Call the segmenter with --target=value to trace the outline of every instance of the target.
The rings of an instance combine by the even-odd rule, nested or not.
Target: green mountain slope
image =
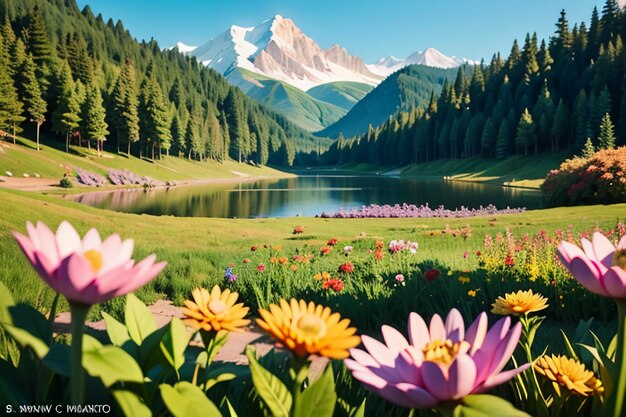
[[[314,98],[340,107],[348,111],[357,103],[371,91],[373,90],[374,86],[357,82],[332,82],[315,87],[308,90],[307,94]]]
[[[433,91],[438,95],[445,79],[454,80],[458,69],[443,69],[428,67],[420,65],[411,65],[398,71],[387,78],[360,101],[342,118],[327,128],[317,133],[319,136],[336,138],[341,132],[346,137],[351,137],[366,132],[369,125],[376,126],[381,125],[392,115],[401,110],[407,110],[413,107],[426,105]]]
[[[284,82],[269,78],[264,76],[244,69],[239,68],[226,75],[230,82],[243,90],[252,98],[258,102],[267,106],[280,113],[293,123],[304,129],[311,131],[318,131],[340,119],[345,114],[347,110],[324,101],[316,99],[304,92]]]

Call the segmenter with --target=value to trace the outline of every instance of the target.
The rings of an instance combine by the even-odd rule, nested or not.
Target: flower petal
[[[464,340],[465,334],[465,330],[463,318],[460,313],[457,309],[453,308],[448,314],[446,319],[445,328],[447,339],[449,339],[454,343]]]
[[[441,401],[446,401],[451,399],[451,394],[449,391],[449,385],[446,377],[437,363],[429,361],[424,361],[420,369],[423,380],[428,382],[428,384],[425,388],[436,398]]]
[[[72,253],[79,250],[81,247],[81,240],[79,235],[72,225],[68,221],[63,221],[59,226],[56,232],[55,239],[59,256],[62,260]]]
[[[399,352],[409,346],[409,345],[405,337],[397,330],[391,326],[383,325],[381,331],[386,344],[390,351],[395,352]]]
[[[572,259],[568,269],[578,282],[591,292],[604,296],[608,296],[608,293],[602,285],[600,281],[601,274],[596,265],[585,258],[576,257]]]
[[[459,399],[469,394],[474,388],[475,380],[476,382],[477,370],[474,362],[468,354],[463,354],[456,357],[456,358],[450,366],[448,377],[449,392],[452,399]]]
[[[613,255],[615,251],[615,247],[607,237],[601,233],[595,232],[593,235],[592,242],[593,248],[597,261],[602,263],[606,268],[610,268],[612,265]]]
[[[626,271],[617,266],[612,266],[604,276],[604,286],[606,290],[611,297],[615,299],[626,299]]]
[[[437,313],[431,319],[429,328],[430,338],[432,340],[446,340],[446,332],[444,324],[441,318]]]
[[[362,342],[371,356],[379,363],[386,366],[393,367],[396,356],[398,355],[397,352],[393,352],[386,346],[380,342],[366,335],[362,336]]]
[[[469,353],[473,354],[482,347],[485,337],[487,333],[488,325],[488,320],[486,312],[481,312],[479,316],[475,320],[466,332],[465,339],[471,346]]]
[[[484,383],[476,387],[472,392],[474,394],[480,393],[488,391],[497,386],[509,380],[528,369],[532,364],[528,363],[517,368],[508,370],[489,376],[484,382]]]
[[[420,350],[424,348],[427,343],[431,340],[429,331],[427,326],[425,322],[421,316],[414,312],[409,314],[409,322],[408,327],[409,339],[411,344]]]

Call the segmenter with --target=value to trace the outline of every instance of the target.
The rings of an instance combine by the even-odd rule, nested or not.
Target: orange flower
[[[374,255],[375,259],[380,261],[381,260],[384,258],[384,253],[382,249],[377,249],[374,251]]]
[[[282,250],[282,246],[279,244],[277,244],[272,247],[273,249],[273,250],[277,251],[277,252]]]
[[[337,278],[333,278],[323,282],[322,287],[324,289],[331,289],[335,291],[335,292],[339,292],[343,290],[344,289],[344,285],[342,280]]]
[[[244,264],[246,264],[250,263],[250,259],[248,258],[244,258],[243,261]]]
[[[314,279],[319,280],[327,280],[331,278],[331,275],[327,272],[323,271],[325,272],[319,273],[318,272],[315,276],[314,274]]]
[[[258,245],[255,245],[251,246],[250,250],[254,252],[258,250]]]
[[[339,270],[341,272],[348,273],[348,274],[353,272],[354,270],[354,266],[352,263],[348,262],[344,263],[345,264],[340,265]]]
[[[290,268],[291,271],[296,271],[298,270],[298,266],[296,265],[291,265]]]
[[[288,258],[286,257],[280,257],[279,259],[278,257],[278,262],[283,265],[287,263],[288,263]]]
[[[304,231],[304,227],[302,226],[295,226],[293,230],[293,234],[302,234]]]
[[[271,257],[270,258],[270,263],[275,264],[279,263],[278,262],[278,258],[273,256]]]
[[[375,249],[382,250],[384,247],[384,241],[376,241],[375,244]]]
[[[320,254],[323,255],[327,255],[332,251],[332,247],[326,246],[325,246],[320,249]]]
[[[232,292],[228,289],[222,291],[217,285],[213,287],[210,293],[204,288],[197,288],[192,291],[194,301],[186,300],[184,302],[185,307],[181,308],[182,313],[187,317],[182,321],[197,329],[201,329],[207,331],[219,331],[223,329],[230,331],[241,331],[241,328],[249,324],[250,320],[244,319],[249,309],[242,303],[236,304],[238,297],[238,293]]]

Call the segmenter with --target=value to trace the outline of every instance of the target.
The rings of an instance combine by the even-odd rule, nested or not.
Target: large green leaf
[[[257,392],[274,417],[288,417],[290,412],[293,400],[290,392],[280,380],[280,379],[268,371],[259,364],[252,349],[247,349],[246,354],[248,358],[253,384]]]
[[[152,412],[144,403],[140,397],[131,391],[123,390],[113,390],[112,393],[124,416],[141,417],[152,417]]]
[[[321,377],[314,383],[302,392],[295,405],[295,411],[294,415],[297,417],[332,417],[333,415],[337,399],[332,369],[332,366],[327,366]]]
[[[126,325],[130,338],[139,346],[147,336],[157,330],[157,325],[155,319],[146,305],[138,299],[133,293],[127,295],[125,314],[125,319]]]
[[[37,357],[41,359],[48,353],[49,348],[47,344],[39,338],[35,336],[26,330],[12,325],[5,324],[4,327],[5,331],[15,340],[15,342],[23,348],[31,348]]]
[[[100,378],[105,386],[109,387],[119,381],[143,383],[144,378],[142,372],[139,366],[129,354],[119,347],[111,345],[105,345],[98,349],[87,351],[83,353],[83,365],[87,372],[92,376]]]
[[[47,354],[43,359],[43,364],[51,370],[60,375],[69,377],[70,375],[71,349],[69,345],[55,343],[51,346]]]
[[[234,408],[226,396],[224,399],[227,405],[229,411],[230,417],[238,417],[236,412]]]
[[[11,324],[11,317],[9,313],[9,308],[15,305],[15,302],[10,291],[2,281],[0,281],[0,324]]]
[[[162,398],[168,410],[176,417],[200,416],[209,417],[222,417],[221,413],[214,403],[207,398],[203,391],[196,386],[188,382],[184,381],[177,384],[173,387],[163,383],[159,387]]]
[[[530,415],[522,411],[518,410],[509,402],[493,395],[471,395],[464,397],[461,403],[454,408],[453,417],[491,417],[495,416],[502,417],[530,417]]]
[[[102,315],[105,321],[107,333],[112,343],[117,346],[121,346],[130,339],[129,333],[127,328],[120,322],[105,312],[102,312]]]
[[[51,340],[52,332],[51,324],[46,317],[33,307],[26,304],[18,304],[9,308],[8,310],[11,317],[11,322],[13,326],[18,327],[27,331],[47,344]]]
[[[171,364],[178,374],[178,371],[185,361],[185,351],[189,342],[189,336],[182,321],[177,318],[173,318],[169,324],[160,344],[161,350],[167,361]]]

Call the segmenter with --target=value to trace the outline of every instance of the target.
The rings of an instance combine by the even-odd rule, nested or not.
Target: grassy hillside
[[[399,110],[407,110],[412,108],[426,105],[433,91],[438,95],[445,80],[454,80],[458,69],[443,69],[427,67],[422,65],[411,65],[398,71],[387,78],[360,101],[342,118],[332,125],[318,133],[319,136],[336,138],[340,132],[347,138],[366,132],[370,124],[375,127],[380,125]]]
[[[353,107],[375,87],[368,84],[353,82],[332,82],[309,89],[307,92],[312,97],[325,102],[330,103],[349,111]]]
[[[141,176],[149,176],[158,180],[175,180],[237,177],[239,173],[254,176],[282,176],[281,172],[268,167],[257,167],[230,161],[222,163],[214,161],[197,161],[165,156],[160,160],[154,161],[104,152],[102,157],[97,157],[95,153],[85,148],[71,147],[69,154],[61,150],[45,145],[41,146],[41,150],[37,152],[34,142],[20,137],[15,145],[9,142],[0,142],[0,176],[5,175],[7,170],[17,177],[21,177],[26,174],[32,177],[38,175],[42,177],[60,179],[65,172],[65,167],[79,168],[88,170],[105,176],[109,169],[127,169]]]
[[[269,78],[244,69],[238,69],[227,76],[230,81],[244,90],[252,98],[258,102],[263,104],[284,115],[288,120],[302,128],[311,131],[318,131],[340,119],[347,112],[344,108],[312,97],[305,92],[294,87],[284,82]]]

